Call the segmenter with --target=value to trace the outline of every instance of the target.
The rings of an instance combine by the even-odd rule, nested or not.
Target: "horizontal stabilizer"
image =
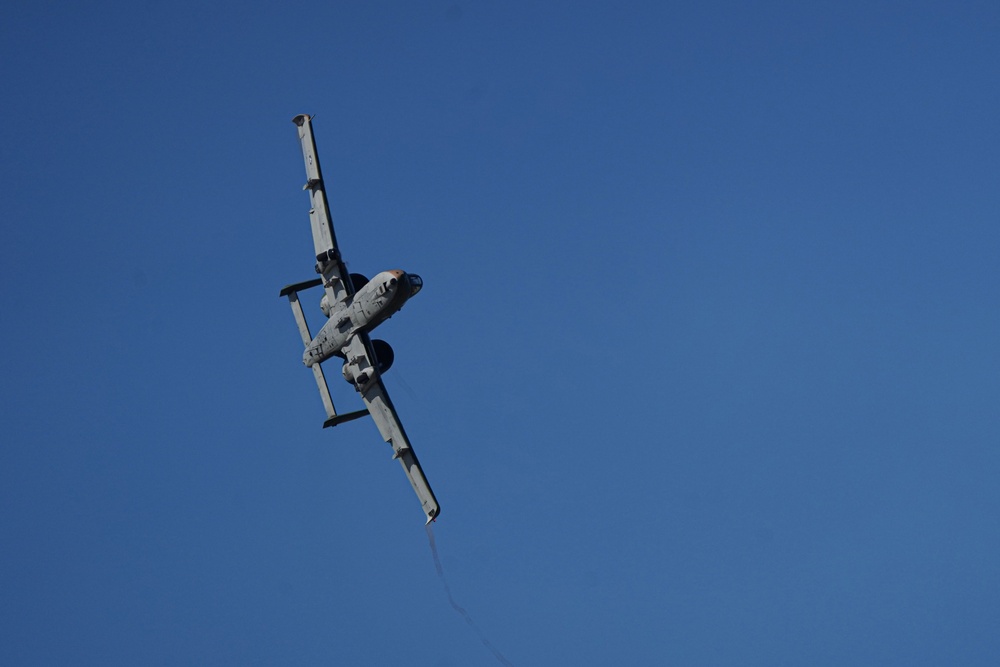
[[[318,278],[303,282],[285,286],[280,292],[279,297],[283,297],[296,292],[305,290],[322,284],[323,283],[322,279]]]
[[[369,415],[368,409],[364,409],[335,416],[329,419],[324,422],[324,428],[328,427],[332,427],[342,423],[354,420]]]

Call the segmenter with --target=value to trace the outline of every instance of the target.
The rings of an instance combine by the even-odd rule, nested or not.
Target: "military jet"
[[[429,524],[439,515],[440,509],[401,424],[381,378],[393,363],[394,354],[387,342],[370,339],[369,333],[395,313],[422,288],[422,280],[418,275],[399,270],[383,271],[370,280],[359,274],[348,274],[335,237],[309,116],[304,114],[294,117],[305,163],[307,180],[303,189],[309,192],[311,201],[310,218],[316,259],[315,270],[322,277],[284,287],[279,296],[288,297],[304,345],[303,364],[312,369],[327,416],[323,426],[331,427],[371,414],[382,437],[393,449],[393,458],[399,460],[420,502]],[[321,364],[335,357],[341,363],[343,377],[360,395],[367,409],[337,414]],[[328,319],[315,337],[311,336],[298,295],[302,291],[319,286],[324,289],[319,308]]]

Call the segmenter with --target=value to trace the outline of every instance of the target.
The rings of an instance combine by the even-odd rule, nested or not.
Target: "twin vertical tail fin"
[[[368,414],[367,409],[338,415],[335,409],[326,379],[320,363],[315,363],[311,366],[327,416],[323,428],[332,426],[359,418]],[[298,295],[299,291],[322,285],[322,279],[315,279],[306,282],[289,285],[282,289],[279,296],[287,296],[289,300],[304,346],[308,347],[312,339]]]

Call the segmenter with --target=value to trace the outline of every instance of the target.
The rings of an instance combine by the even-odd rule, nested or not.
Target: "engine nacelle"
[[[375,339],[372,343],[375,356],[375,364],[378,369],[380,375],[389,370],[394,360],[394,353],[392,348],[385,340]]]
[[[362,274],[358,273],[351,273],[350,278],[355,292],[360,290],[370,281],[367,277]]]

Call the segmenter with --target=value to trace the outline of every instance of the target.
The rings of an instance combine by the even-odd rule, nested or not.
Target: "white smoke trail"
[[[437,573],[442,583],[448,598],[450,605],[464,618],[466,622],[478,635],[482,644],[493,653],[494,657],[502,664],[510,667],[514,667],[492,644],[473,620],[467,611],[456,603],[453,597],[449,586],[444,574],[442,565],[439,557],[433,532],[430,524],[426,524],[426,529]]]

